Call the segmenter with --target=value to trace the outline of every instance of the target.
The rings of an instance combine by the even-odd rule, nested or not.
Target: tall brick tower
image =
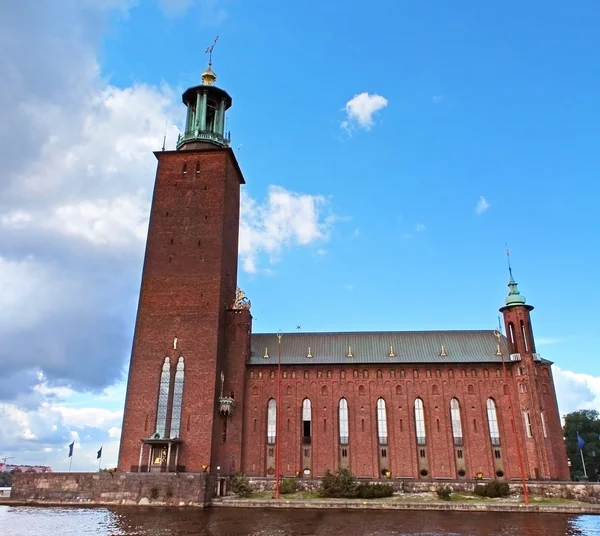
[[[542,479],[564,480],[569,478],[567,459],[554,384],[552,380],[550,363],[542,358],[536,350],[530,315],[534,307],[526,303],[525,297],[520,294],[513,276],[509,257],[509,292],[504,305],[500,310],[503,314],[513,373],[519,405],[515,409],[516,429],[520,436],[519,441],[524,447],[523,459],[524,471],[528,478],[537,480]]]
[[[243,389],[233,394],[235,385],[243,384],[244,350],[249,344],[250,314],[240,295],[236,293],[238,252],[240,185],[245,182],[225,131],[225,113],[233,102],[228,92],[215,86],[216,77],[210,60],[208,68],[202,75],[202,84],[188,89],[181,98],[187,109],[185,132],[179,137],[176,150],[155,152],[158,161],[129,374],[118,465],[121,471],[213,471],[223,457],[221,448],[234,399],[243,397]],[[238,354],[237,369],[233,371],[227,354],[232,351]],[[241,414],[229,432],[241,436]],[[241,459],[241,454],[231,445],[228,459]]]

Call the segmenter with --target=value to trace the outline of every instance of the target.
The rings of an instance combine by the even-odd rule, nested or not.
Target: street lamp
[[[280,431],[281,415],[281,340],[283,333],[280,329],[277,333],[278,341],[278,363],[277,386],[276,422],[276,480],[275,499],[280,499],[280,451],[281,435]]]

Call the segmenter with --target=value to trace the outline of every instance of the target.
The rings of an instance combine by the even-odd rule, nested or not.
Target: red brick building
[[[278,445],[281,475],[321,476],[328,468],[349,467],[357,476],[426,479],[495,478],[525,478],[567,480],[569,474],[550,363],[537,354],[530,317],[533,307],[526,303],[510,273],[509,292],[502,309],[507,337],[493,331],[455,331],[253,334],[249,302],[237,288],[240,187],[245,182],[224,129],[225,112],[231,105],[231,96],[214,85],[216,76],[209,66],[201,85],[188,89],[182,96],[187,109],[186,126],[175,151],[155,152],[158,162],[129,375],[118,467],[124,471],[203,471],[268,476],[275,474]]]

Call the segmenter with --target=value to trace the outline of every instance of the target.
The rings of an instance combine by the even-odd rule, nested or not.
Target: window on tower
[[[422,445],[426,445],[426,433],[425,428],[424,411],[423,402],[420,398],[416,398],[414,404],[415,428],[417,439],[417,444]]]
[[[171,432],[170,434],[171,438],[179,438],[181,419],[184,382],[184,357],[180,356],[178,360],[174,382],[171,427]]]
[[[346,398],[341,398],[339,402],[339,434],[340,444],[347,445],[349,440],[349,432],[348,411],[348,407]]]
[[[303,444],[311,444],[312,426],[311,428],[312,416],[311,403],[310,399],[306,398],[303,402],[302,409],[302,418]]]
[[[486,405],[487,409],[487,413],[489,432],[491,444],[496,446],[500,444],[500,439],[496,407],[495,401],[491,398],[488,398]]]
[[[275,444],[276,440],[276,426],[277,412],[276,403],[275,399],[271,398],[268,402],[267,429],[267,440],[268,444]]]
[[[160,379],[158,403],[157,412],[156,431],[161,437],[165,437],[169,395],[170,381],[170,361],[169,357],[165,357],[162,368]]]
[[[377,402],[377,422],[378,440],[380,445],[387,445],[388,443],[387,418],[386,413],[386,406],[384,398],[379,398]]]

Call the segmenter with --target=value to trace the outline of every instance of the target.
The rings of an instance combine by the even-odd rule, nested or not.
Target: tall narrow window
[[[341,398],[339,402],[339,428],[340,444],[347,445],[349,441],[349,434],[348,411],[348,407],[347,402],[345,398]]]
[[[169,357],[165,357],[164,363],[162,369],[160,380],[156,426],[156,431],[160,436],[161,438],[165,436],[166,430],[166,422],[168,407],[170,380],[170,361]]]
[[[174,385],[174,389],[170,438],[179,438],[181,419],[183,394],[184,380],[184,357],[180,356],[177,364]]]
[[[510,321],[508,328],[509,341],[510,349],[510,353],[515,353],[517,352],[516,345],[514,329],[514,324]]]
[[[380,445],[388,445],[387,417],[386,419],[386,407],[384,399],[380,398],[377,402],[377,419],[378,439]]]
[[[523,412],[525,428],[527,437],[528,438],[532,438],[533,436],[532,424],[529,412],[525,411]]]
[[[306,398],[303,402],[302,409],[302,420],[303,440],[303,444],[311,444],[311,422],[312,418],[311,403],[310,399]]]
[[[529,351],[528,339],[524,323],[521,319],[520,324],[521,332],[524,343],[524,348],[526,353],[530,352]]]
[[[493,445],[500,445],[500,440],[499,431],[495,401],[491,397],[486,402],[489,431],[491,443]]]
[[[426,436],[423,403],[420,398],[417,398],[414,403],[415,425],[416,434],[417,438],[417,444],[422,445],[426,445]]]
[[[268,444],[275,444],[276,440],[277,407],[275,399],[271,398],[268,402],[267,429],[267,440]]]
[[[545,420],[545,416],[543,410],[540,414],[542,427],[543,435],[544,438],[548,438],[547,431]]]
[[[450,404],[451,417],[452,431],[453,435],[454,445],[459,446],[463,446],[463,438],[461,421],[460,408],[459,402],[456,398],[452,398]]]

